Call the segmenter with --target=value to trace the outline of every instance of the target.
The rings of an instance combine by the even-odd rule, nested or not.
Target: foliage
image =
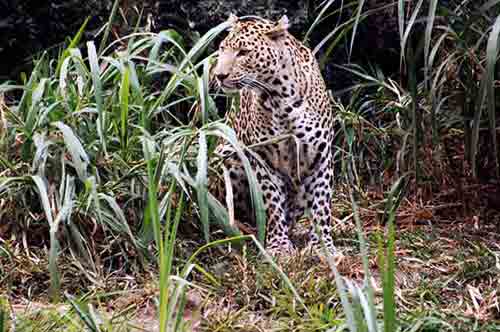
[[[397,231],[398,209],[428,181],[436,192],[444,183],[436,180],[437,169],[443,169],[447,138],[459,131],[472,174],[477,177],[479,165],[498,176],[496,77],[500,28],[496,0],[480,6],[475,2],[410,2],[398,1],[375,8],[366,6],[365,1],[344,2],[341,9],[332,7],[333,1],[323,1],[305,39],[329,17],[341,17],[344,9],[352,15],[331,28],[316,48],[324,65],[340,47],[349,58],[357,46],[357,36],[366,18],[396,8],[401,50],[398,75],[385,74],[376,64],[349,63],[336,65],[355,79],[357,84],[336,93],[336,166],[340,170],[336,187],[348,189],[343,205],[355,222],[357,238],[349,241],[359,243],[361,282],[350,277],[326,254],[332,274],[315,279],[318,265],[306,270],[301,254],[286,262],[274,262],[254,236],[242,236],[234,223],[231,203],[226,210],[209,192],[209,176],[225,178],[213,170],[219,161],[213,149],[221,139],[232,145],[242,161],[251,187],[259,230],[265,229],[262,198],[246,155],[252,150],[237,141],[234,131],[221,121],[218,105],[225,103],[237,111],[237,102],[221,97],[211,84],[210,71],[216,55],[208,53],[212,42],[228,27],[226,22],[214,27],[189,46],[185,37],[170,29],[155,34],[137,26],[132,33],[117,39],[108,38],[119,11],[116,0],[101,42],[83,41],[87,20],[56,57],[46,52],[37,57],[32,73],[19,85],[0,83],[0,198],[2,219],[9,220],[9,241],[0,238],[0,259],[15,261],[14,252],[32,253],[47,247],[47,270],[51,278],[46,293],[56,303],[68,284],[61,261],[68,258],[89,285],[100,283],[110,271],[146,271],[151,261],[159,268],[157,308],[160,332],[190,329],[183,316],[188,302],[187,288],[195,289],[208,296],[223,288],[221,280],[213,271],[216,266],[204,265],[202,253],[223,246],[240,247],[245,241],[254,243],[258,254],[237,258],[239,265],[256,265],[247,294],[243,294],[241,303],[259,293],[269,316],[277,318],[281,330],[293,326],[301,330],[402,331],[423,331],[447,325],[439,319],[432,320],[427,309],[407,314],[397,296]],[[121,331],[129,326],[115,323],[93,307],[98,296],[64,294],[71,307],[71,320],[66,315],[63,325],[95,331]],[[367,186],[376,187],[382,199],[369,206],[380,219],[375,241],[362,231],[362,213],[369,202]],[[242,310],[223,317],[223,309],[207,322],[217,330],[235,330]],[[490,164],[480,157],[482,136],[495,143],[486,148]],[[194,253],[181,253],[183,239],[196,239]],[[475,268],[468,263],[460,264],[460,275],[467,279]],[[478,252],[488,258],[484,272],[489,274],[495,254]],[[6,268],[0,267],[0,280],[12,283]],[[378,269],[382,290],[377,290],[371,282]],[[219,228],[232,237],[220,240]],[[6,318],[0,307],[0,331]],[[376,271],[370,258],[376,255]]]
[[[92,260],[94,246],[85,226],[88,221],[94,220],[105,238],[120,237],[123,241],[110,243],[128,259],[128,250],[135,250],[141,263],[149,256],[145,250],[153,230],[152,215],[136,213],[144,207],[143,193],[150,184],[145,176],[154,168],[155,193],[160,193],[160,220],[164,219],[175,193],[161,190],[175,178],[187,194],[191,195],[190,185],[203,190],[190,175],[191,170],[196,168],[197,137],[208,137],[212,147],[217,136],[226,137],[234,142],[233,134],[229,128],[220,123],[213,123],[199,129],[200,122],[218,118],[213,100],[199,89],[208,89],[207,69],[198,77],[197,69],[210,65],[211,56],[196,62],[205,47],[226,26],[222,25],[215,28],[187,53],[183,48],[181,36],[171,30],[155,34],[138,31],[127,37],[124,52],[115,51],[116,42],[98,55],[93,41],[86,42],[87,59],[83,57],[83,51],[72,43],[55,62],[44,55],[38,60],[33,72],[23,87],[1,85],[2,92],[21,87],[23,93],[18,105],[3,105],[2,112],[7,125],[1,139],[3,170],[0,189],[9,209],[4,212],[4,216],[10,216],[21,225],[30,221],[24,215],[17,216],[15,211],[22,210],[45,214],[40,223],[48,222],[51,278],[54,300],[59,290],[56,262],[60,246],[58,234],[71,234],[68,240],[72,253],[81,260],[82,269],[90,268],[94,275],[97,271]],[[203,104],[190,123],[182,125],[173,113],[175,109],[187,111],[187,102],[192,102],[194,107]],[[151,84],[153,75],[167,75],[171,74],[165,89],[159,91]],[[205,179],[199,178],[206,185],[206,162],[198,166],[205,168]],[[143,144],[148,154],[146,160],[142,152]],[[35,204],[34,197],[40,200]]]
[[[31,75],[22,87],[4,84],[0,87],[3,94],[21,88],[22,95],[18,103],[3,104],[2,112],[6,126],[1,139],[3,168],[0,183],[0,192],[8,209],[3,213],[23,228],[29,228],[30,217],[16,212],[24,210],[43,215],[38,222],[47,225],[49,254],[50,287],[49,294],[53,302],[59,301],[61,272],[58,267],[58,259],[62,252],[61,247],[67,248],[77,260],[78,266],[91,282],[102,277],[95,259],[99,257],[98,248],[111,243],[111,251],[126,259],[120,268],[131,269],[137,262],[144,266],[151,257],[146,248],[154,242],[158,252],[158,265],[160,269],[160,300],[159,305],[160,331],[184,329],[182,316],[187,278],[196,265],[188,264],[173,284],[174,252],[177,228],[183,216],[191,212],[183,209],[184,197],[198,196],[197,206],[207,242],[210,234],[209,223],[216,222],[231,230],[227,213],[208,191],[209,159],[219,139],[227,140],[242,159],[255,195],[256,211],[263,211],[261,194],[256,190],[256,181],[245,154],[246,148],[238,143],[232,130],[220,121],[213,98],[209,91],[209,70],[214,55],[205,56],[204,50],[218,34],[227,28],[226,22],[206,33],[189,51],[184,49],[182,36],[171,30],[154,34],[138,30],[134,33],[97,50],[94,41],[87,41],[85,50],[77,47],[84,25],[65,50],[54,60],[44,53],[38,60]],[[101,330],[90,309],[69,299],[86,326],[96,331]],[[92,221],[106,241],[94,241],[87,226]],[[158,90],[156,83],[160,75],[166,77],[164,88]],[[261,212],[256,219],[262,224],[264,220]],[[190,112],[193,116],[189,121],[186,112]]]
[[[55,55],[58,49],[62,46],[67,36],[73,34],[86,19],[90,19],[89,26],[84,32],[86,38],[92,38],[106,21],[113,4],[114,0],[92,0],[83,2],[72,0],[55,0],[48,2],[36,2],[24,0],[17,1],[4,0],[0,2],[0,11],[2,15],[0,22],[0,55],[4,60],[0,66],[0,79],[8,78],[17,80],[21,72],[31,70],[31,59],[34,54],[40,54],[46,50]],[[116,31],[126,32],[131,31],[140,15],[134,10],[143,8],[144,16],[153,12],[154,8],[154,1],[141,1],[138,6],[136,0],[130,0],[126,3],[131,7],[123,9],[122,14],[128,18],[123,24],[114,27]]]

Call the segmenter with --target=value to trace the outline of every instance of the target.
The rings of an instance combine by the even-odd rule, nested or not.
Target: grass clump
[[[254,235],[242,235],[234,226],[231,209],[227,210],[208,192],[208,178],[218,160],[213,148],[223,139],[233,146],[244,165],[252,190],[259,240],[264,238],[265,223],[261,195],[246,155],[250,149],[237,141],[234,131],[222,121],[216,100],[221,97],[211,84],[210,69],[216,59],[210,46],[228,27],[227,22],[213,28],[192,44],[172,29],[153,33],[138,27],[133,33],[110,42],[108,25],[100,44],[81,40],[85,24],[58,56],[43,54],[35,61],[34,71],[19,84],[0,83],[0,217],[10,222],[0,224],[0,288],[12,298],[30,298],[32,291],[54,302],[65,302],[64,311],[15,312],[17,330],[129,331],[147,329],[130,317],[141,316],[139,308],[151,306],[154,314],[144,315],[160,332],[193,330],[222,331],[274,330],[279,331],[492,331],[498,328],[498,232],[479,215],[469,215],[474,206],[458,208],[468,200],[467,186],[480,193],[495,192],[493,186],[465,176],[498,171],[496,146],[482,146],[481,138],[496,142],[496,62],[498,55],[498,23],[494,2],[483,6],[470,2],[442,6],[438,1],[410,3],[402,1],[369,10],[363,0],[345,4],[353,16],[341,22],[318,44],[326,49],[321,62],[324,66],[342,41],[349,57],[356,46],[356,32],[368,16],[397,8],[401,53],[398,73],[384,74],[376,64],[339,64],[336,69],[348,72],[357,84],[335,95],[337,115],[336,194],[337,245],[347,255],[338,263],[328,256],[315,261],[307,250],[279,263],[268,257]],[[305,39],[327,16],[340,14],[331,1],[324,2]],[[8,305],[0,306],[0,332],[8,328]],[[108,313],[105,302],[128,300]],[[237,112],[238,100],[222,99]],[[158,278],[151,290],[145,288],[149,278]],[[26,289],[18,280],[28,280],[32,287]],[[479,150],[493,158],[481,161]],[[115,21],[116,0],[109,22]]]

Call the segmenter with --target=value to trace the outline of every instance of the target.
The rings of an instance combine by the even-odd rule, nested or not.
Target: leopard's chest
[[[248,89],[243,89],[240,94],[240,111],[235,115],[233,125],[239,140],[259,154],[269,166],[283,174],[287,174],[292,178],[297,178],[301,174],[306,176],[320,154],[324,154],[329,150],[322,142],[331,140],[331,119],[324,121],[331,117],[330,106],[326,91],[319,89],[310,89],[311,93],[304,92],[300,98],[290,99],[274,99],[270,97],[258,94]]]
[[[315,119],[302,109],[288,110],[288,113],[278,112],[270,112],[262,113],[262,108],[257,109],[242,109],[241,114],[237,119],[235,129],[238,137],[244,144],[248,146],[272,169],[289,178],[295,183],[301,182],[301,179],[309,173],[309,169],[317,149],[313,146],[314,142],[311,141],[309,136],[314,134],[319,124]]]

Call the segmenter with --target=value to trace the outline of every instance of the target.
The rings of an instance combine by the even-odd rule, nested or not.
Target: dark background
[[[85,1],[71,0],[40,1],[34,0],[0,0],[0,81],[11,80],[15,81],[19,80],[21,72],[29,72],[32,65],[32,59],[45,50],[56,55],[64,43],[74,36],[86,18],[91,17],[85,31],[83,41],[96,39],[95,35],[107,21],[113,4],[113,0],[89,0]],[[322,0],[299,0],[295,1],[275,0],[199,0],[195,1],[173,0],[121,0],[119,5],[121,10],[113,28],[115,33],[121,35],[132,31],[142,10],[143,25],[149,20],[152,32],[173,27],[187,37],[193,39],[225,20],[230,13],[238,15],[255,15],[273,19],[277,19],[286,13],[291,23],[291,32],[301,39],[318,14],[317,9]],[[399,54],[399,42],[396,19],[396,9],[392,8],[380,14],[371,16],[360,25],[357,35],[357,45],[363,45],[363,49],[354,49],[352,61],[377,63],[387,74],[398,72]],[[310,38],[309,45],[314,46],[333,29],[340,17],[332,16],[318,27]],[[343,73],[336,72],[332,65],[327,65],[324,71],[327,80],[331,86],[343,85]],[[343,63],[347,61],[347,50],[341,49],[332,53],[332,63]],[[393,3],[389,0],[369,0],[365,3],[366,8],[374,8],[384,3]],[[350,10],[344,10],[345,18],[351,15]],[[339,0],[332,7],[341,5]],[[122,17],[128,18],[126,24]]]

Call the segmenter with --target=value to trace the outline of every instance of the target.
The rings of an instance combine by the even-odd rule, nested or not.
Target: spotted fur
[[[333,107],[318,65],[313,53],[287,31],[289,21],[284,16],[278,23],[258,18],[241,18],[231,17],[232,25],[230,33],[221,43],[218,52],[218,62],[214,72],[223,90],[238,90],[240,94],[240,111],[229,119],[240,141],[247,145],[262,143],[281,135],[291,135],[295,137],[272,144],[264,144],[253,149],[261,157],[251,159],[263,197],[267,215],[267,230],[266,247],[272,253],[277,254],[293,250],[288,234],[293,224],[308,208],[312,212],[311,241],[315,246],[320,242],[319,233],[328,249],[334,251],[331,233],[331,202],[333,174],[332,162],[333,120]],[[228,145],[221,145],[218,151],[228,156],[225,165],[229,170],[234,192],[235,211],[240,219],[251,218],[248,186],[243,168]]]

